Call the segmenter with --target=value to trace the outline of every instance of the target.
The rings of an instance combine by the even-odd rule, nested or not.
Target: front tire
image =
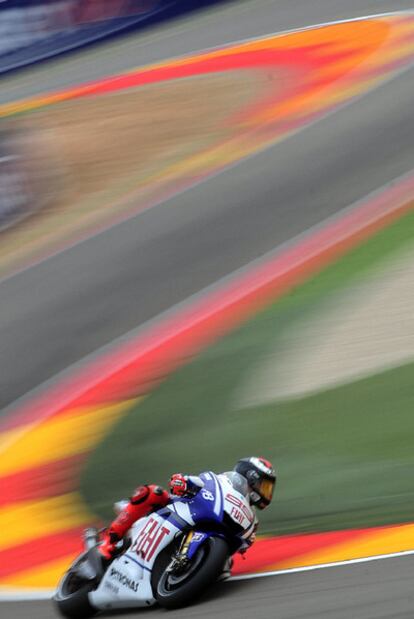
[[[164,570],[160,577],[155,590],[155,597],[160,606],[169,609],[179,608],[187,605],[202,594],[205,590],[217,580],[223,569],[224,564],[229,555],[229,548],[226,541],[217,537],[210,537],[197,551],[192,561],[188,572],[178,578]]]
[[[82,582],[80,578],[76,576],[76,567],[86,561],[87,551],[77,558],[71,567],[62,578],[53,599],[60,614],[67,619],[87,619],[95,615],[98,611],[90,605],[88,594],[95,588],[96,583],[92,581],[88,582]]]

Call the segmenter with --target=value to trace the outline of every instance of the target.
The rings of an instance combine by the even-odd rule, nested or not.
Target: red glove
[[[169,482],[169,486],[173,495],[180,496],[184,496],[188,490],[187,477],[179,473],[172,476]]]

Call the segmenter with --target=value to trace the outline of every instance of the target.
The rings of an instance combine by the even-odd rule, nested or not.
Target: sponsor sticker
[[[111,567],[109,577],[118,582],[122,585],[128,588],[136,593],[138,591],[139,583],[122,572],[115,568],[112,568]]]

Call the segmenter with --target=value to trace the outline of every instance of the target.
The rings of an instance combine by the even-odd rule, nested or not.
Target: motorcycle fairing
[[[153,596],[150,579],[150,571],[147,569],[130,555],[126,553],[112,562],[97,589],[89,593],[89,600],[94,607],[101,610],[149,606],[155,603]]]
[[[176,520],[175,524],[169,519],[157,513],[154,513],[137,522],[133,530],[133,542],[128,551],[113,561],[107,570],[97,589],[89,593],[90,602],[95,607],[102,610],[149,606],[155,604],[151,583],[151,572],[156,558],[161,551],[174,540],[175,536],[183,530]]]
[[[218,533],[204,532],[196,531],[193,535],[190,542],[187,553],[187,559],[192,560],[198,549],[207,539],[213,535],[218,536]]]

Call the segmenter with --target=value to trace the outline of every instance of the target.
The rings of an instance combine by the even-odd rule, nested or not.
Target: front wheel
[[[91,606],[88,595],[90,591],[96,587],[96,582],[85,580],[79,575],[83,567],[88,561],[87,557],[88,553],[84,551],[75,561],[71,567],[62,578],[53,599],[60,614],[64,617],[70,619],[88,619],[98,612]]]
[[[217,537],[210,537],[197,551],[186,571],[178,574],[170,573],[164,570],[159,579],[155,592],[155,596],[160,606],[170,609],[182,607],[188,604],[203,593],[208,587],[215,582],[222,572],[224,564],[229,555],[229,548],[226,541]]]

